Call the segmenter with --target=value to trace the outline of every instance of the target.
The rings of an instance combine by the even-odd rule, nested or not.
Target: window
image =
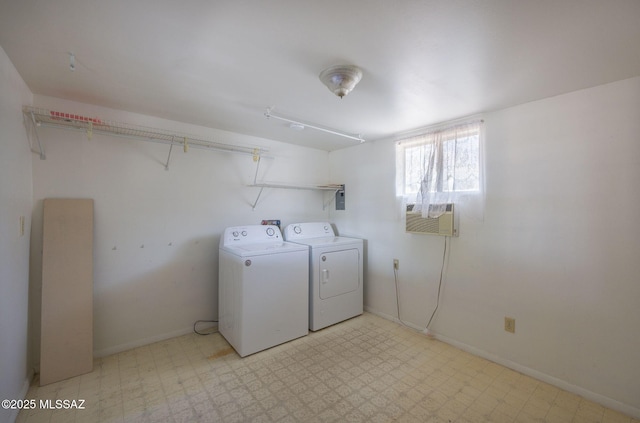
[[[428,215],[423,211],[424,216],[436,217],[444,211],[447,203],[456,203],[464,205],[470,198],[481,196],[482,186],[481,121],[475,121],[428,132],[424,134],[399,141],[396,148],[397,160],[397,186],[398,194],[404,197],[407,203],[416,203],[415,209],[429,211]]]

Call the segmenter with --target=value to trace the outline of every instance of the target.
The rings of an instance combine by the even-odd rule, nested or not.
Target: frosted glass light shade
[[[333,93],[342,98],[350,92],[362,78],[362,72],[358,67],[350,65],[338,65],[326,69],[320,73],[319,78]]]

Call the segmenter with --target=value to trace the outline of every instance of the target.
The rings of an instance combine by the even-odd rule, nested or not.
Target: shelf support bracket
[[[260,160],[260,156],[257,151],[257,149],[254,149],[253,160],[256,164],[256,168],[254,176],[253,183],[255,186],[257,183],[257,177],[259,172]],[[252,210],[255,210],[256,207],[260,197],[263,191],[264,187],[261,187],[261,188],[252,206]]]
[[[255,210],[256,207],[262,193],[264,189],[264,187],[260,187],[260,190],[253,205],[252,206],[252,210]]]
[[[255,149],[254,151],[253,159],[255,163],[256,161],[256,168],[254,176],[253,185],[257,184],[257,178],[259,170],[261,156],[255,152],[257,151]],[[254,207],[255,209],[255,204]]]
[[[168,171],[169,169],[169,164],[172,152],[173,144],[174,146],[174,141],[175,137],[172,137],[172,141],[171,142],[169,151],[167,159],[165,166],[165,170]]]
[[[340,191],[340,189],[336,189],[331,196],[328,201],[324,202],[323,203],[323,211],[325,211],[326,207],[330,205],[335,199],[336,194]]]
[[[27,134],[29,138],[29,132],[32,132],[34,134],[38,144],[39,150],[40,151],[34,151],[32,147],[32,151],[37,152],[38,152],[41,160],[45,160],[46,156],[44,148],[39,138],[37,130],[38,123],[37,122],[34,114],[32,110],[30,113],[31,119],[30,125],[31,131],[27,128]]]

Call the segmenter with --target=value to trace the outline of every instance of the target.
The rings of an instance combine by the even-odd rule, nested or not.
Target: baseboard
[[[404,322],[402,321],[396,316],[389,315],[367,307],[363,307],[365,311],[383,318],[405,326],[417,331],[422,332],[425,328],[418,327],[410,323]]]
[[[577,395],[616,411],[635,418],[640,418],[640,409],[572,384],[544,373],[504,358],[495,355],[436,333],[434,337],[439,340],[462,350],[504,366],[536,379],[550,384],[559,388]]]
[[[596,393],[533,369],[520,364],[458,341],[435,333],[430,333],[431,336],[440,341],[470,353],[476,356],[481,357],[526,375],[582,397],[611,409],[640,420],[640,408],[635,407]],[[396,317],[383,313],[365,306],[365,310],[370,313],[406,326],[425,334],[424,328],[419,328],[401,321]]]
[[[99,358],[122,352],[146,345],[184,335],[193,332],[193,328],[191,325],[190,327],[145,338],[140,339],[130,342],[117,345],[99,350],[94,350],[94,357]]]
[[[23,383],[21,390],[16,399],[26,399],[26,398],[31,381],[33,377],[33,373],[34,372],[30,371]],[[8,423],[14,423],[17,419],[20,410],[15,408],[9,416]]]

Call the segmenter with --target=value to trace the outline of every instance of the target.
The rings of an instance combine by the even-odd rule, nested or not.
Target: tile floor
[[[612,422],[636,423],[640,422],[577,396],[427,337],[393,322],[366,313],[361,316],[266,351],[241,359],[219,334],[204,336],[192,334],[157,343],[96,360],[93,373],[43,387],[32,386],[27,397],[37,401],[49,399],[85,400],[84,409],[55,410],[38,408],[20,412],[17,423],[60,422],[407,422],[469,423],[486,422]]]

